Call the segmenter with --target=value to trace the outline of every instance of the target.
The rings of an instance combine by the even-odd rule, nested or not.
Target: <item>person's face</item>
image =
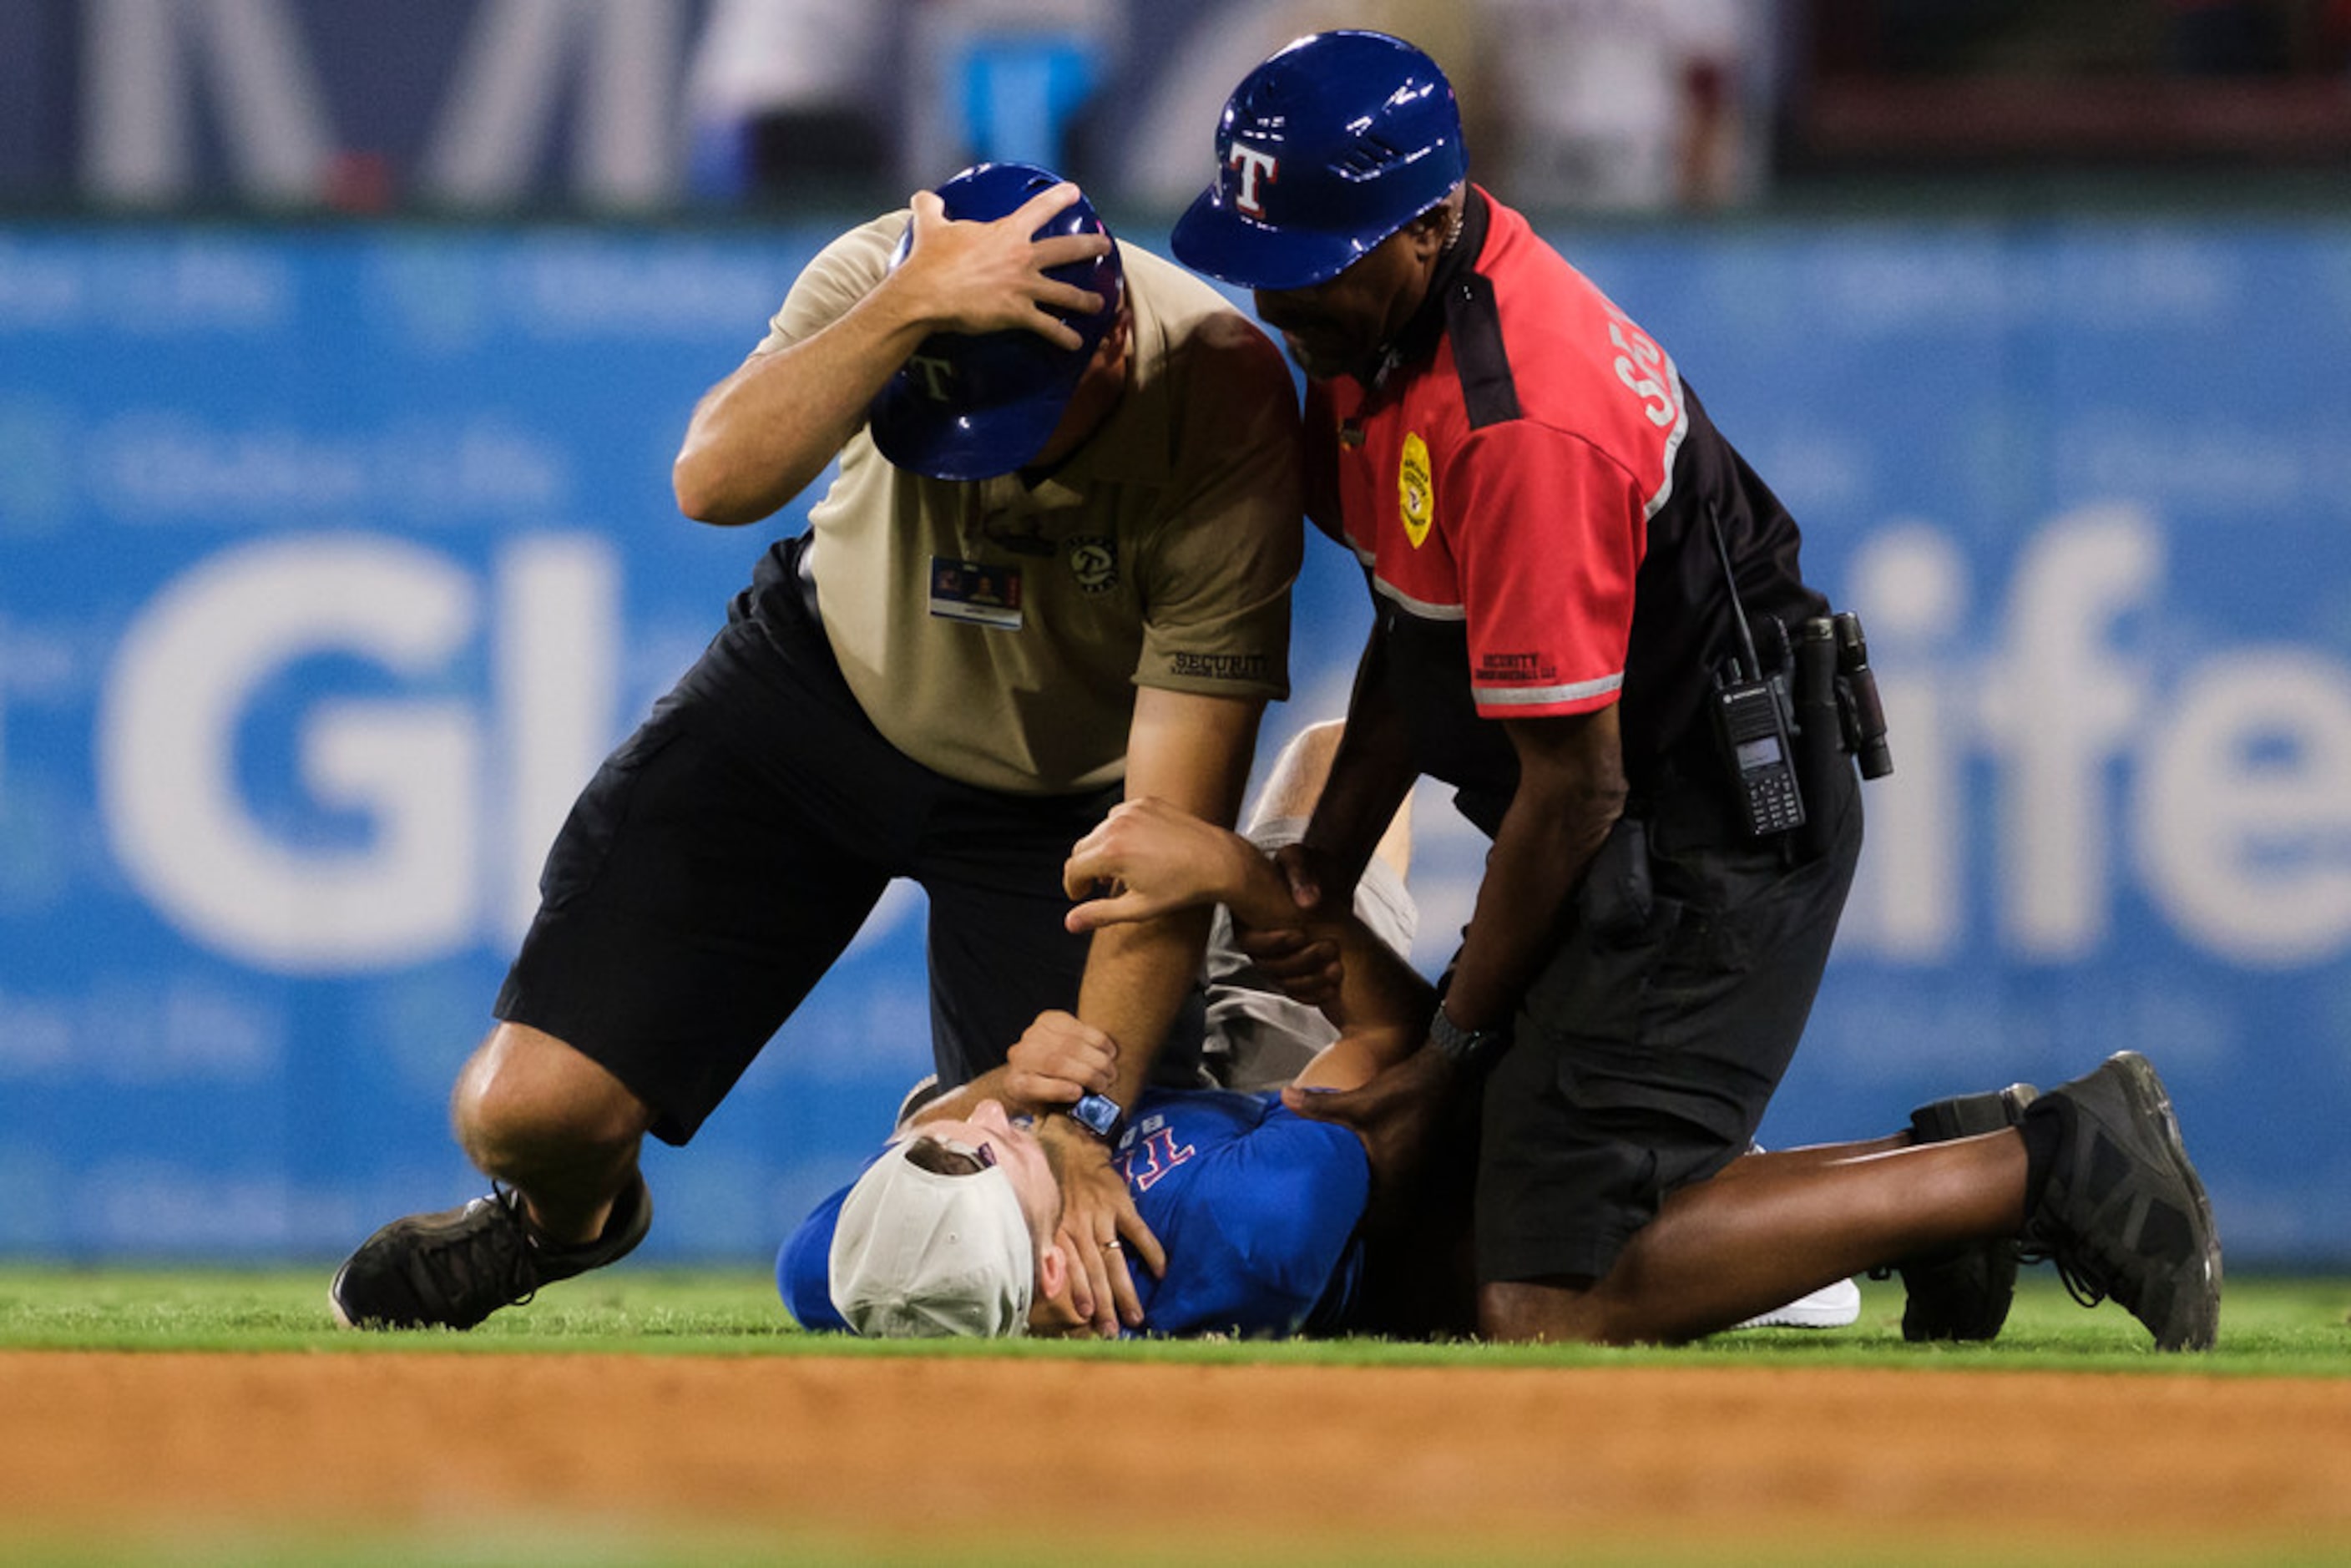
[[[1290,357],[1311,377],[1322,380],[1348,374],[1367,382],[1376,368],[1379,353],[1401,330],[1425,298],[1432,261],[1439,247],[1431,246],[1425,225],[1416,224],[1392,235],[1334,277],[1317,284],[1296,289],[1254,292],[1255,309],[1261,320],[1280,333]]]
[[[1052,434],[1026,467],[1050,467],[1072,453],[1098,430],[1123,397],[1127,379],[1131,316],[1123,309],[1098,345]]]
[[[986,1099],[965,1119],[935,1119],[921,1122],[914,1131],[944,1142],[967,1146],[1008,1176],[1029,1223],[1032,1239],[1040,1245],[1050,1239],[1060,1221],[1061,1197],[1059,1185],[1048,1163],[1041,1143],[1027,1126],[1016,1123],[999,1102]]]

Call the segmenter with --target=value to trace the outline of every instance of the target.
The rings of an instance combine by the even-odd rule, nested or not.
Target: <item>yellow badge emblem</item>
[[[1403,444],[1398,477],[1399,511],[1405,537],[1414,549],[1422,547],[1434,518],[1434,496],[1429,455],[1426,443],[1416,433],[1407,433]]]

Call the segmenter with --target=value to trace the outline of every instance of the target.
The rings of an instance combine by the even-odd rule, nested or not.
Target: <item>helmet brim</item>
[[[1179,261],[1195,271],[1245,288],[1275,292],[1314,286],[1340,274],[1387,236],[1366,242],[1359,235],[1327,233],[1293,226],[1277,229],[1247,217],[1224,201],[1221,187],[1212,186],[1196,199],[1171,232],[1171,247]]]

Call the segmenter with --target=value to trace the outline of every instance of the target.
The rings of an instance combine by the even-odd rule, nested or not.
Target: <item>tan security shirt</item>
[[[841,452],[838,478],[812,511],[810,564],[827,634],[852,692],[881,732],[911,758],[972,785],[1020,793],[1066,793],[1114,783],[1123,777],[1135,685],[1274,700],[1286,696],[1289,597],[1302,550],[1298,420],[1291,382],[1272,343],[1216,292],[1170,263],[1123,243],[1119,246],[1134,324],[1127,391],[1103,426],[1069,460],[1034,485],[1018,474],[973,484],[931,480],[893,466],[862,428]],[[758,352],[775,351],[828,326],[879,282],[909,216],[901,211],[852,231],[821,252],[797,281]]]

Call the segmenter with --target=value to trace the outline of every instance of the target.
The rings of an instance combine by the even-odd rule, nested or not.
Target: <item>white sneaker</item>
[[[1848,1279],[1834,1282],[1784,1305],[1734,1325],[1739,1328],[1785,1327],[1817,1329],[1847,1326],[1858,1320],[1862,1293],[1854,1280]]]

